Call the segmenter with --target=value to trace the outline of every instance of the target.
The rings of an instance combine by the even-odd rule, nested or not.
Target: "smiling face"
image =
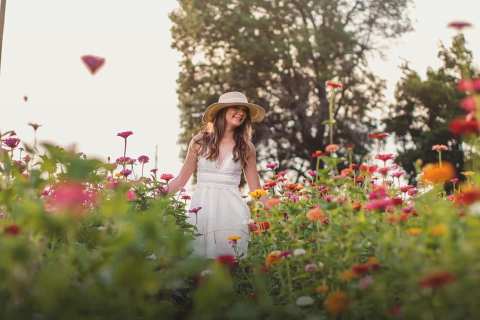
[[[248,110],[248,108],[243,106],[231,106],[233,107],[228,107],[225,114],[225,120],[226,124],[231,126],[234,127],[239,127],[245,120],[247,116]]]

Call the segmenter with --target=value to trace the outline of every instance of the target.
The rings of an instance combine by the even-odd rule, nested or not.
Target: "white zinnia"
[[[294,257],[295,256],[299,256],[307,254],[306,253],[306,251],[302,248],[297,248],[299,249],[295,249],[293,252]]]
[[[301,307],[305,306],[309,306],[313,304],[314,303],[314,299],[312,297],[308,296],[300,296],[296,301],[297,306],[301,306]]]

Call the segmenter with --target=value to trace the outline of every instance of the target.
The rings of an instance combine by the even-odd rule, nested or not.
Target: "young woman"
[[[204,128],[190,141],[185,161],[178,176],[168,183],[168,193],[175,193],[185,185],[195,170],[197,170],[197,183],[195,192],[192,197],[189,222],[197,227],[198,233],[194,242],[194,254],[210,258],[214,258],[223,255],[234,255],[238,257],[246,257],[249,237],[248,224],[250,217],[249,208],[240,195],[239,186],[242,170],[251,192],[261,187],[256,165],[256,153],[254,145],[251,141],[252,123],[262,121],[266,112],[262,107],[248,102],[246,96],[239,92],[228,92],[220,96],[219,101],[209,106],[203,114]],[[260,200],[265,202],[265,197]]]

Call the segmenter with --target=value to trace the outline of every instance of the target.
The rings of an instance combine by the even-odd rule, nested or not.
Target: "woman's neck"
[[[223,140],[232,141],[234,140],[234,128],[228,127],[225,130],[222,141]]]

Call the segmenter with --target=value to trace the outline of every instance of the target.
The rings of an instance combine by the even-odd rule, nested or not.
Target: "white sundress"
[[[208,258],[215,258],[222,255],[232,255],[246,258],[249,238],[248,224],[250,217],[249,207],[241,197],[239,185],[242,172],[241,161],[234,161],[232,152],[229,152],[221,164],[213,160],[209,160],[202,156],[197,157],[197,185],[191,200],[190,208],[202,207],[198,213],[189,213],[188,222],[197,226],[197,235],[193,242],[193,254]],[[240,236],[234,249],[228,237],[233,235]]]

